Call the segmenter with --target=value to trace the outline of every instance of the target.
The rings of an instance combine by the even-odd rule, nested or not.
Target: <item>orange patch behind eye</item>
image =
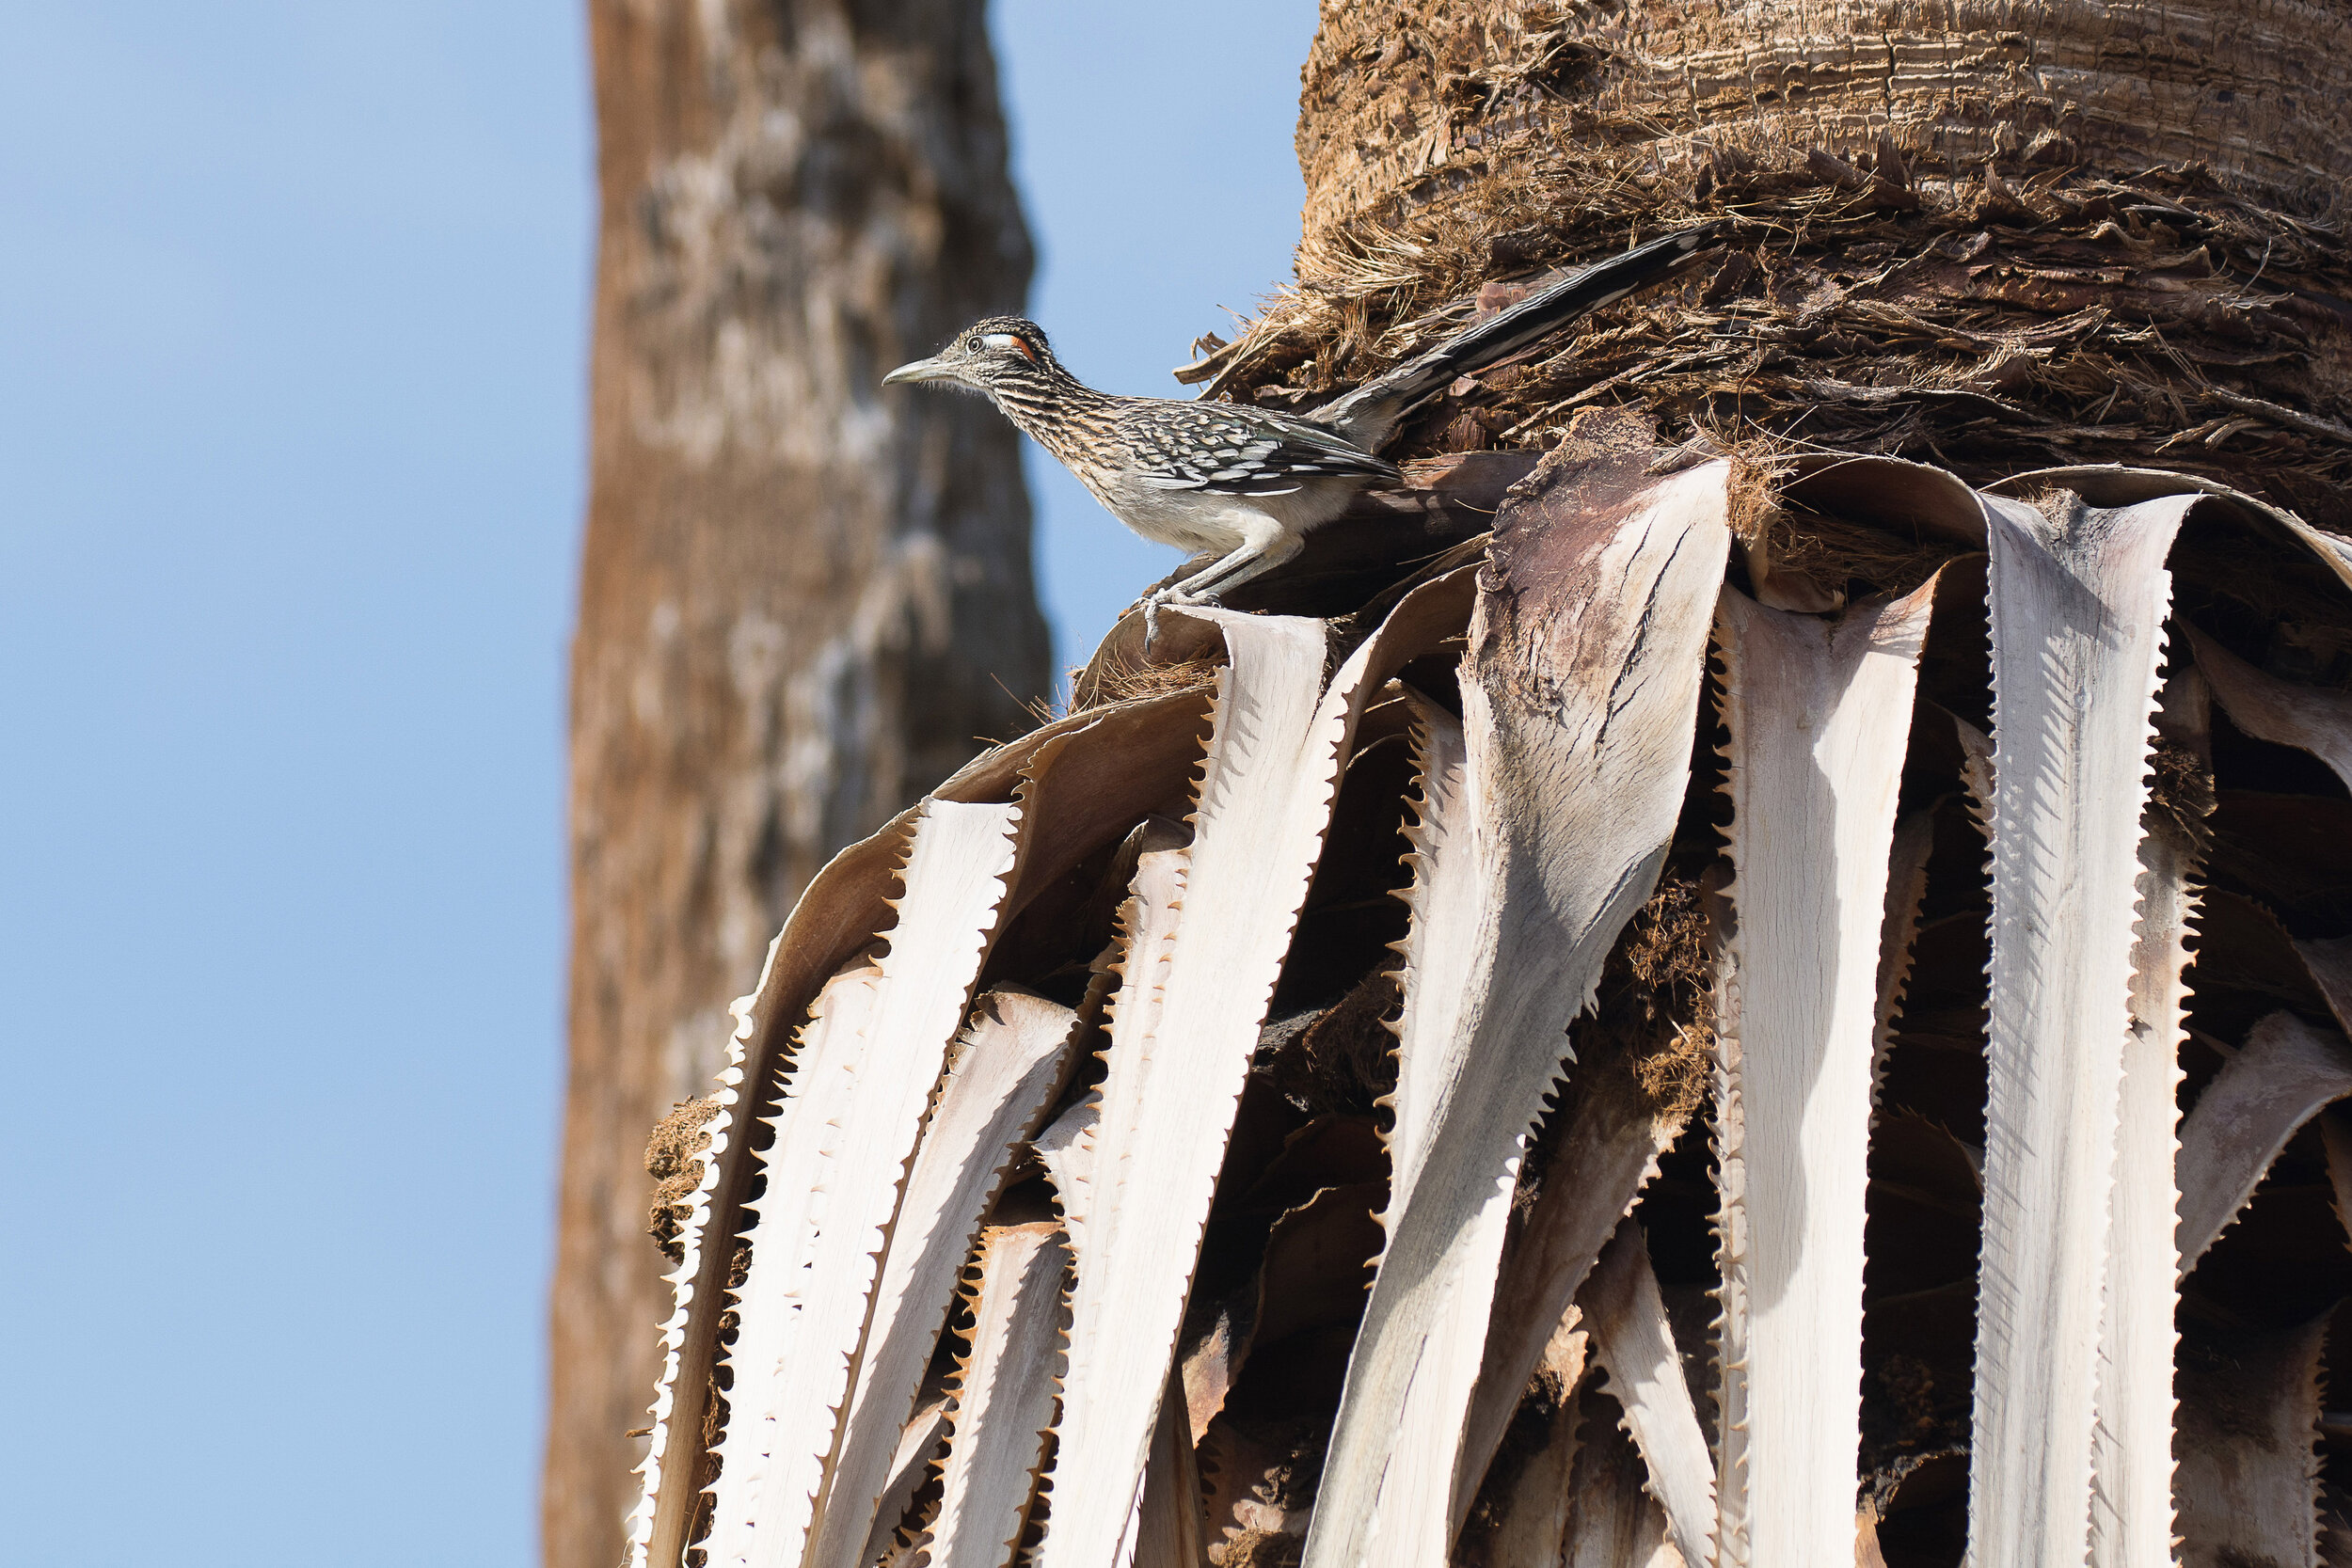
[[[1035,352],[1025,339],[1016,334],[990,334],[982,340],[983,345],[991,349],[999,350],[1009,349],[1017,352],[1032,364],[1037,363]]]

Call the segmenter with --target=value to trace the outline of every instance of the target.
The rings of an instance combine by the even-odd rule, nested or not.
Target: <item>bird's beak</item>
[[[951,367],[939,358],[933,357],[914,361],[897,368],[883,376],[882,384],[885,386],[952,378],[954,373]]]

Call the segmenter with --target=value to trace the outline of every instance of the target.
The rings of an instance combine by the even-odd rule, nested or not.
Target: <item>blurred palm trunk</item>
[[[1028,507],[1013,434],[977,401],[903,398],[877,387],[889,366],[930,351],[970,318],[1021,305],[1032,255],[1012,187],[982,0],[591,0],[602,206],[592,380],[593,471],[572,688],[570,1070],[552,1322],[551,1393],[543,1507],[545,1560],[553,1568],[609,1568],[619,1560],[660,1322],[671,1306],[662,1259],[646,1238],[645,1134],[675,1101],[707,1091],[731,1027],[726,1004],[754,985],[764,948],[813,871],[994,739],[1026,727],[1022,704],[1047,689],[1048,641],[1030,581]]]

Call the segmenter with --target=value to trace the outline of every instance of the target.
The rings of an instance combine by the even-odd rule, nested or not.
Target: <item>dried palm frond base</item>
[[[1878,456],[1755,465],[1592,416],[1534,455],[1457,460],[1230,610],[1167,612],[1152,649],[1125,624],[1077,683],[1075,711],[990,752],[817,879],[772,949],[707,1118],[681,1114],[658,1150],[682,1254],[631,1560],[644,1565],[1314,1568],[1818,1563],[2082,1562],[2231,1564],[2344,1561],[2352,1453],[2333,1321],[2352,1290],[2342,1212],[2352,1178],[2352,545],[2207,481],[2119,467],[2043,470],[1975,490],[1947,471]]]

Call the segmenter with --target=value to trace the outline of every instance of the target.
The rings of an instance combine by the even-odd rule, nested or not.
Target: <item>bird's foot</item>
[[[1179,608],[1210,607],[1221,608],[1221,601],[1215,593],[1185,594],[1172,587],[1148,595],[1143,603],[1145,628],[1144,653],[1149,656],[1157,639],[1158,616],[1162,608],[1171,606]]]

